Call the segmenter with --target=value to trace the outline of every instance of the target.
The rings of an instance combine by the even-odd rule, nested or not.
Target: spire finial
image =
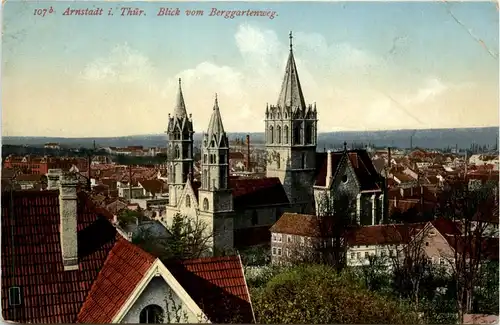
[[[344,141],[344,150],[347,151],[347,143],[348,142]]]
[[[181,85],[181,78],[179,78],[178,80],[179,84],[179,88]]]
[[[292,32],[291,30],[289,34],[290,44],[290,51],[292,51],[293,43],[292,41],[293,37]]]

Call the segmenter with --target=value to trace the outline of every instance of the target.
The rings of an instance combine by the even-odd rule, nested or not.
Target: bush
[[[258,323],[310,323],[366,324],[387,323],[397,324],[418,323],[418,317],[404,306],[369,291],[358,282],[354,281],[350,274],[338,275],[332,267],[317,265],[305,265],[286,269],[270,278],[263,287],[252,288],[252,298],[255,312]]]

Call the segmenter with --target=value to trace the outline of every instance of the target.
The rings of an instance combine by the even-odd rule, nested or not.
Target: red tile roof
[[[270,231],[273,233],[278,233],[302,236],[313,237],[324,236],[328,235],[324,232],[328,232],[332,229],[326,223],[321,225],[320,218],[314,215],[305,214],[291,213],[285,212],[280,218],[271,228]]]
[[[390,224],[384,225],[366,226],[353,229],[348,232],[348,242],[349,246],[370,245],[383,245],[406,244],[411,240],[411,236],[415,234],[426,225],[424,223],[416,223],[412,224]]]
[[[361,190],[370,190],[381,189],[380,183],[381,181],[381,177],[377,172],[366,150],[350,150],[346,152],[342,151],[331,153],[332,157],[332,172],[334,177],[344,158],[346,153],[349,160],[354,170],[356,176],[360,184]],[[320,170],[316,178],[315,186],[325,186],[327,170],[327,156],[325,153]]]
[[[137,285],[145,275],[155,260],[153,256],[145,252],[141,249],[121,237],[113,247],[89,293],[87,298],[78,315],[78,323],[110,323],[122,307]]]
[[[2,307],[4,319],[20,322],[49,323],[72,323],[76,321],[78,313],[93,283],[116,241],[116,230],[106,219],[103,214],[94,211],[90,202],[84,193],[78,193],[78,237],[79,271],[64,271],[60,246],[59,223],[59,204],[58,191],[25,192],[4,193],[2,200]],[[9,306],[8,291],[11,286],[21,287],[22,305],[17,307]]]
[[[251,302],[241,262],[239,256],[226,256],[224,257],[216,257],[186,260],[179,262],[174,262],[166,265],[170,271],[191,297],[205,313],[211,322],[216,323],[254,323],[253,310],[252,312]]]
[[[273,205],[279,204],[284,205],[288,205],[289,201],[279,178],[241,179],[230,178],[229,184],[233,191],[234,208],[235,210],[244,209],[247,207]]]

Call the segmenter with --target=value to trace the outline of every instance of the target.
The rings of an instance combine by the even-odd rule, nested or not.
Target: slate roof
[[[216,257],[186,260],[168,264],[166,266],[191,297],[205,313],[212,323],[254,323],[254,320],[250,297],[244,274],[242,265],[239,256],[226,256],[224,257]],[[236,319],[232,315],[239,315]]]
[[[96,214],[84,193],[79,193],[78,208],[78,219],[79,271],[64,271],[60,246],[59,225],[59,204],[58,191],[32,191],[5,193],[2,198],[2,251],[1,255],[2,269],[2,311],[4,319],[19,322],[48,323],[72,323],[76,321],[78,313],[93,283],[116,241],[116,230],[107,220],[103,210]],[[22,305],[14,307],[8,304],[8,291],[13,285],[21,288]]]
[[[230,178],[229,183],[230,186],[233,190],[233,202],[235,210],[244,209],[248,207],[252,207],[274,205],[280,204],[283,205],[288,205],[289,201],[285,191],[278,177],[274,178],[262,178],[256,179]]]
[[[381,178],[374,166],[366,150],[350,150],[346,151],[331,152],[332,157],[331,161],[332,175],[335,177],[336,172],[340,166],[344,155],[347,154],[353,168],[356,176],[360,184],[361,190],[372,190],[381,189],[380,182],[381,182]],[[327,154],[325,154],[323,159],[321,162],[321,166],[317,175],[315,185],[318,186],[325,186],[326,182],[327,167]]]

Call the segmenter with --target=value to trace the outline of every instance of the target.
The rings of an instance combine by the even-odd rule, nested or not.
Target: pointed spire
[[[293,37],[292,32],[291,30],[289,34],[290,44],[290,51],[294,50],[293,49],[293,41],[292,43]]]
[[[187,117],[187,113],[183,96],[181,84],[181,78],[179,78],[179,87],[177,96],[176,103],[174,111],[174,115],[175,117],[183,119],[183,118]]]
[[[211,137],[216,134],[218,140],[219,139],[221,134],[225,133],[219,108],[218,104],[217,93],[215,96],[215,100],[213,110],[209,123],[207,134]]]
[[[306,106],[300,83],[296,65],[293,54],[292,47],[292,34],[290,31],[290,51],[288,59],[286,66],[284,78],[282,84],[280,93],[277,105],[282,108],[289,107],[297,108],[298,107],[303,111],[305,111]]]

